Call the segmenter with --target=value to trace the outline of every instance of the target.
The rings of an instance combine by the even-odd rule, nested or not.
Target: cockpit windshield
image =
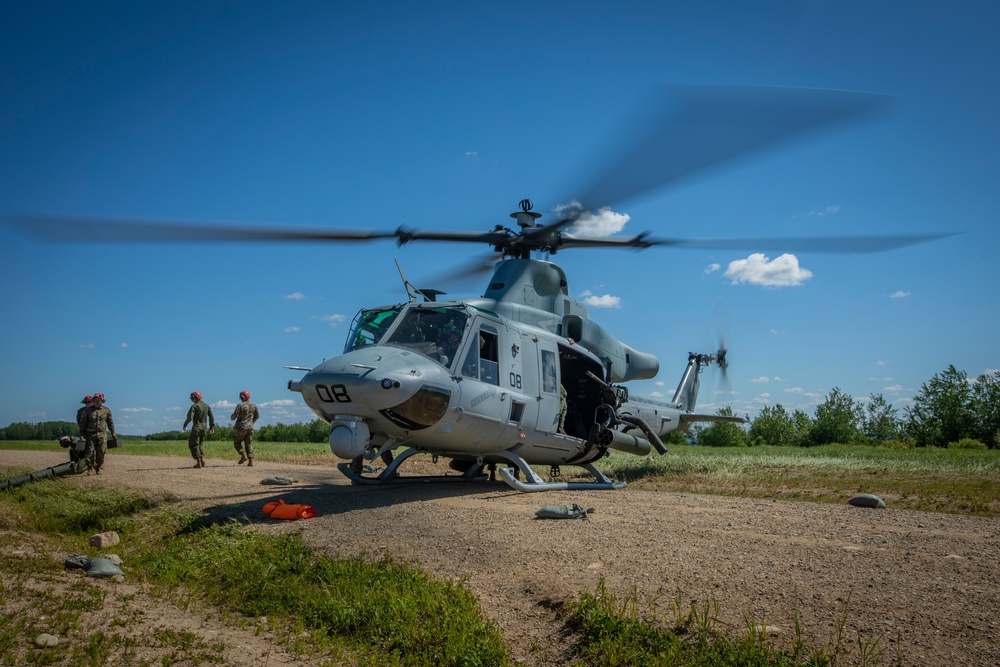
[[[360,311],[354,319],[347,340],[344,351],[348,352],[362,347],[379,343],[396,319],[401,311],[401,305],[384,308],[365,310]]]
[[[438,307],[416,306],[405,310],[398,325],[384,342],[386,344],[413,350],[439,362],[446,367],[450,367],[461,344],[469,317],[464,307]]]

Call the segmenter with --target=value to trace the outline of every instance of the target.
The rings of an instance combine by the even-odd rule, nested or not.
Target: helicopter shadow
[[[247,493],[234,494],[229,497],[241,499],[236,502],[219,502],[205,507],[199,526],[228,524],[233,522],[285,524],[289,521],[271,518],[262,511],[265,504],[281,500],[288,504],[303,504],[315,508],[317,517],[344,515],[351,513],[456,498],[503,496],[519,493],[500,481],[436,482],[422,482],[417,481],[380,485],[351,485],[317,482],[284,486],[267,486],[248,499]]]

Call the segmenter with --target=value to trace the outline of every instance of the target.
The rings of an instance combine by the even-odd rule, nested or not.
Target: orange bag
[[[264,513],[270,517],[276,519],[295,520],[312,518],[316,516],[316,511],[313,507],[302,504],[287,504],[281,499],[277,500],[279,501],[267,503],[263,508]]]

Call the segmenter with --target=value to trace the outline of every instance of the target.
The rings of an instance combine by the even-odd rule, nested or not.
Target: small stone
[[[120,567],[123,563],[122,559],[116,554],[109,554],[102,556],[110,561],[115,565]]]
[[[116,531],[108,531],[108,532],[96,534],[90,537],[89,542],[90,546],[100,548],[104,548],[116,545],[120,543],[120,538]]]
[[[46,633],[41,633],[34,640],[35,645],[40,648],[48,648],[58,646],[59,640],[56,636]]]
[[[860,507],[882,509],[887,508],[884,500],[878,496],[871,494],[860,494],[851,498],[847,503],[853,506]]]

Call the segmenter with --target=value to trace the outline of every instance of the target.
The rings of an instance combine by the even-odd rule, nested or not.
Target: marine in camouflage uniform
[[[107,439],[107,431],[110,430],[112,438],[117,438],[112,413],[108,408],[103,406],[104,398],[103,394],[95,394],[92,398],[92,404],[84,410],[81,421],[81,433],[86,440],[86,447],[83,456],[87,466],[87,474],[95,473],[100,474],[104,465]]]
[[[242,390],[239,395],[240,401],[231,416],[231,420],[235,420],[234,439],[234,446],[240,457],[238,464],[248,463],[248,467],[253,466],[254,455],[252,441],[254,424],[259,418],[259,412],[255,404],[249,401],[250,393]]]
[[[214,416],[209,405],[202,401],[202,396],[200,392],[191,392],[190,398],[193,404],[187,414],[182,430],[186,430],[188,423],[192,424],[192,429],[188,439],[189,448],[192,456],[196,461],[194,468],[205,468],[203,447],[203,443],[206,433],[206,420],[208,421],[207,434],[214,434],[215,424]]]
[[[83,433],[84,431],[84,416],[87,409],[92,403],[92,396],[87,394],[82,401],[83,406],[78,409],[77,418],[78,431],[77,435],[80,440],[84,439]],[[78,451],[75,442],[71,441],[70,448],[70,460],[73,464],[84,460],[84,453],[82,450]]]

